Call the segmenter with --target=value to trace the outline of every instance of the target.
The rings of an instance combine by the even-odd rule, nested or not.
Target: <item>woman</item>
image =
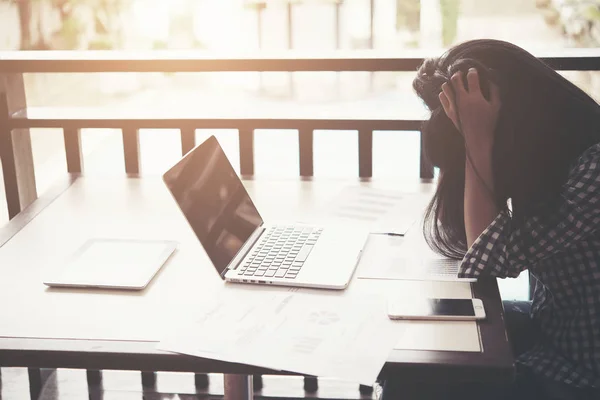
[[[423,128],[425,155],[440,171],[436,192],[426,212],[425,236],[429,245],[440,254],[461,260],[460,275],[466,277],[515,277],[528,269],[538,280],[532,304],[505,305],[507,327],[517,362],[517,380],[510,388],[457,387],[457,399],[521,399],[600,399],[600,107],[593,99],[542,62],[519,47],[502,41],[476,40],[457,45],[438,59],[425,60],[412,85],[432,113]],[[387,381],[383,392],[386,399],[408,398],[405,386]],[[431,398],[452,398],[451,388],[443,387]],[[416,393],[425,393],[423,388],[417,388]]]

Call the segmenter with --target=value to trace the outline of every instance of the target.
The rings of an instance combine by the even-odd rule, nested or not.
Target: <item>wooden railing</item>
[[[343,120],[338,119],[278,118],[274,115],[255,119],[221,119],[192,117],[187,119],[175,118],[142,118],[116,119],[110,116],[94,117],[75,115],[44,118],[28,117],[23,79],[23,73],[159,72],[220,72],[245,71],[250,72],[285,71],[289,72],[312,71],[415,71],[425,58],[440,53],[420,51],[406,52],[401,58],[382,55],[371,51],[363,52],[337,53],[333,56],[311,57],[293,52],[271,56],[250,57],[240,56],[216,57],[184,52],[10,52],[0,53],[0,147],[9,217],[14,217],[37,197],[29,132],[29,128],[55,127],[63,129],[68,167],[69,172],[82,172],[80,128],[117,128],[122,130],[126,172],[139,172],[139,155],[138,128],[180,128],[183,153],[194,146],[194,130],[198,128],[231,128],[239,130],[241,174],[252,175],[254,170],[253,133],[255,129],[295,129],[299,130],[300,176],[313,176],[313,130],[318,129],[350,129],[359,131],[359,177],[372,176],[372,156],[373,130],[418,131],[422,121],[418,118],[378,120],[356,118]],[[540,54],[540,58],[558,70],[600,71],[600,51],[593,49],[575,49],[553,54]],[[432,178],[432,169],[421,156],[420,173],[421,178]]]
[[[81,142],[81,128],[116,128],[122,131],[125,172],[135,174],[140,172],[139,129],[150,128],[174,128],[180,130],[182,155],[195,146],[195,130],[203,128],[224,128],[237,129],[239,133],[240,173],[246,177],[254,174],[254,129],[298,129],[299,147],[299,176],[307,177],[313,176],[313,130],[320,129],[358,131],[359,167],[358,176],[365,179],[372,176],[373,130],[406,131],[418,131],[423,121],[418,117],[411,119],[362,119],[360,115],[352,119],[282,118],[275,115],[261,118],[220,118],[192,116],[183,118],[164,117],[160,118],[117,118],[113,116],[67,115],[28,115],[23,78],[24,73],[166,72],[218,72],[235,71],[258,72],[276,71],[283,72],[318,71],[415,71],[425,58],[440,53],[419,51],[403,53],[402,57],[384,56],[371,52],[338,53],[334,56],[316,57],[289,52],[283,55],[254,57],[225,57],[203,56],[193,53],[169,52],[134,53],[128,52],[20,52],[0,53],[0,156],[2,163],[9,218],[13,218],[37,198],[29,128],[59,128],[63,130],[68,173],[81,173],[83,169]],[[570,71],[600,71],[600,49],[573,49],[551,54],[538,54],[540,58],[557,70]],[[433,178],[432,168],[421,155],[420,162],[420,177]],[[100,380],[99,372],[88,371],[88,381],[92,384]],[[151,385],[154,379],[152,373],[144,373],[142,377],[144,384]],[[306,389],[316,389],[316,380],[306,379]],[[196,380],[199,386],[206,385],[206,376],[197,375]],[[30,380],[36,381],[40,375],[31,369]]]

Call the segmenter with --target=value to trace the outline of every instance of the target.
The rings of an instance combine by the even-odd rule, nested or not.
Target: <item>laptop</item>
[[[188,153],[163,175],[163,180],[220,276],[227,282],[332,289],[344,289],[349,285],[368,235],[368,230],[345,226],[327,227],[296,223],[266,223],[262,217],[215,137],[211,136]]]

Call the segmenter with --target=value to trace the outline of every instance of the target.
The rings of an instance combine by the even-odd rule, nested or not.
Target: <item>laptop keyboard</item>
[[[290,226],[277,226],[265,232],[256,247],[252,249],[249,256],[239,268],[238,275],[246,277],[286,278],[294,280],[314,246],[322,231],[322,228]]]

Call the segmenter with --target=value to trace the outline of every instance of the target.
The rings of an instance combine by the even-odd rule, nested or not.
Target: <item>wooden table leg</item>
[[[224,400],[253,400],[253,380],[252,376],[244,375],[225,374],[224,379]]]

